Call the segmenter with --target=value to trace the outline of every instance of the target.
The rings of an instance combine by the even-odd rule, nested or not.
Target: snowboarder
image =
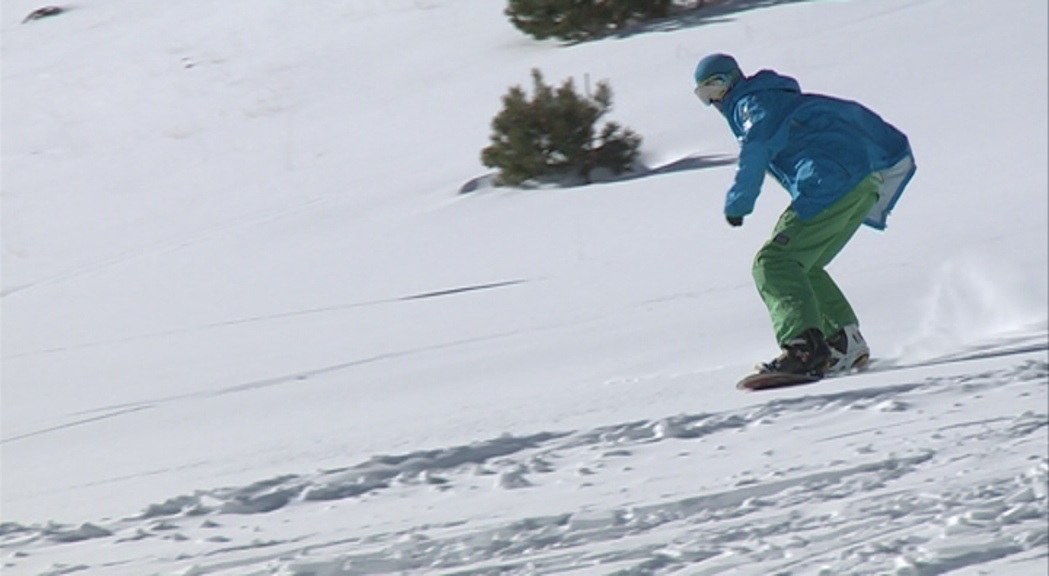
[[[755,256],[752,271],[756,286],[769,311],[777,341],[783,351],[778,358],[758,366],[759,372],[794,374],[816,379],[866,365],[870,353],[851,305],[825,269],[863,223],[884,231],[887,217],[916,169],[907,136],[858,103],[821,95],[802,93],[796,79],[766,69],[746,78],[733,57],[721,53],[704,56],[695,69],[695,93],[705,105],[712,105],[722,113],[741,145],[735,181],[727,193],[724,212],[728,224],[738,228],[753,209],[767,171],[791,194],[792,202],[779,219],[770,238]]]

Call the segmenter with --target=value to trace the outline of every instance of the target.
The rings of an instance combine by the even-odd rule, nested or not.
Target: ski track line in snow
[[[84,425],[88,425],[104,420],[135,413],[140,411],[158,408],[170,403],[246,392],[293,383],[301,382],[324,375],[335,373],[365,365],[399,359],[422,354],[432,353],[477,343],[513,337],[519,335],[519,330],[458,340],[444,343],[379,354],[368,357],[269,378],[261,379],[225,387],[220,389],[181,394],[135,402],[98,407],[72,414],[74,420],[21,433],[0,439],[0,445]],[[537,331],[554,329],[556,325],[531,329]],[[90,414],[96,415],[86,418],[82,417]]]
[[[294,215],[324,201],[323,197],[314,197],[287,207],[241,216],[228,221],[206,227],[189,236],[157,241],[147,246],[118,253],[24,284],[8,287],[0,292],[0,299],[5,299],[26,291],[96,273],[129,262],[155,255],[174,252],[234,231],[261,225]]]
[[[1049,414],[1033,411],[967,420],[959,414],[965,402],[993,402],[993,395],[1047,397],[1049,362],[1039,358],[1016,363],[1013,367],[897,385],[776,399],[740,409],[629,422],[586,430],[500,437],[474,444],[375,457],[355,465],[311,473],[280,476],[241,486],[194,491],[149,506],[133,517],[108,522],[36,525],[0,524],[0,542],[5,574],[113,573],[347,575],[415,573],[498,574],[598,573],[654,574],[688,567],[690,574],[783,574],[931,576],[989,563],[1032,561],[1049,552],[1049,463],[1045,455]],[[818,464],[775,455],[792,447],[782,439],[793,434],[802,442],[839,442],[850,459]],[[736,469],[718,439],[731,434],[748,434],[747,442],[726,438],[725,444],[769,446],[764,469]],[[670,482],[663,498],[633,501],[628,487],[635,482]],[[869,415],[883,427],[827,435],[837,422]],[[413,509],[399,521],[369,520],[364,507],[394,510],[400,501]],[[1026,469],[998,469],[993,459],[1011,450],[1028,454]],[[325,530],[315,523],[322,510],[335,514],[336,527]],[[665,469],[666,478],[644,477],[653,458]],[[489,512],[468,512],[477,498],[493,498]],[[589,495],[604,485],[621,485],[617,494]],[[721,474],[697,474],[696,466],[727,467]],[[280,537],[267,537],[267,522],[281,522]]]
[[[70,422],[16,435],[0,440],[0,444],[4,444],[71,428],[81,426],[146,410],[153,408],[152,404],[142,404],[140,405],[132,405],[122,408],[117,408],[110,412],[86,418],[75,420]]]
[[[449,349],[465,345],[517,336],[520,332],[506,332],[381,354],[322,367],[234,385],[219,389],[171,396],[129,403],[104,406],[72,414],[75,420],[22,433],[0,440],[3,444],[83,425],[159,407],[167,403],[245,392],[297,382],[366,365]],[[944,356],[911,362],[900,362],[893,359],[875,360],[868,371],[837,377],[842,378],[851,376],[990,359],[1045,351],[1049,350],[1049,341],[1044,333],[1000,339],[974,346],[965,351]],[[514,280],[424,293],[396,298],[387,302],[416,300],[519,284],[527,280]],[[547,330],[557,327],[553,325],[534,329]],[[843,392],[847,396],[852,392]]]
[[[227,320],[196,326],[178,328],[112,339],[4,355],[3,359],[14,359],[53,354],[117,344],[141,341],[209,330],[327,313],[395,303],[416,301],[513,286],[533,281],[528,279],[515,279],[503,281],[484,283],[437,290],[378,300],[334,305]]]

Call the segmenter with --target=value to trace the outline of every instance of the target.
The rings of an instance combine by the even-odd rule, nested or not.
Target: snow
[[[0,557],[3,574],[325,575],[401,573],[1049,575],[1049,231],[1047,6],[1042,1],[900,0],[732,3],[605,40],[570,46],[534,41],[509,26],[501,2],[460,0],[349,0],[308,2],[83,0],[58,16],[21,23],[37,2],[9,0],[2,11],[2,461]],[[741,230],[725,226],[720,210],[737,148],[722,119],[692,96],[691,68],[712,50],[734,53],[748,73],[767,66],[797,77],[804,89],[863,101],[909,134],[920,170],[882,233],[863,229],[831,268],[857,308],[881,369],[805,387],[746,394],[733,385],[753,364],[776,354],[766,313],[752,286],[749,264],[788,199],[771,181]],[[550,82],[608,79],[616,95],[611,118],[640,133],[646,172],[589,186],[524,190],[494,189],[479,156],[501,97],[512,84],[528,85],[534,67]]]

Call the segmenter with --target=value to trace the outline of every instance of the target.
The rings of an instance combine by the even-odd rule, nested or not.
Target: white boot
[[[855,369],[860,370],[866,367],[870,359],[870,350],[857,325],[853,324],[845,327],[826,340],[831,350],[831,357],[827,374],[829,376],[842,374]]]

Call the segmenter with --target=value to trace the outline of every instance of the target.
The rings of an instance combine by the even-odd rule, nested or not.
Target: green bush
[[[530,100],[520,86],[513,86],[503,98],[504,107],[492,121],[491,144],[482,150],[481,159],[486,166],[500,170],[498,180],[500,184],[515,186],[534,178],[576,176],[590,183],[592,170],[603,167],[619,175],[629,169],[637,157],[641,138],[630,130],[609,121],[597,133],[597,123],[612,107],[612,91],[606,81],[599,82],[593,97],[577,95],[572,79],[568,79],[556,90],[545,84],[539,70],[533,68],[533,94]]]
[[[636,22],[640,22],[669,16],[675,0],[509,0],[507,7],[504,11],[516,28],[538,39],[556,38],[568,41],[580,41],[602,36]]]

